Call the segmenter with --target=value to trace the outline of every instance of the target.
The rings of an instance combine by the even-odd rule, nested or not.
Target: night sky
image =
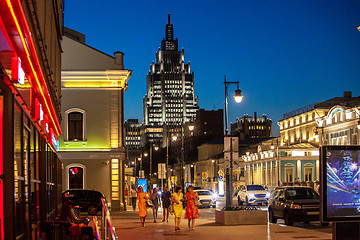
[[[185,49],[185,62],[191,61],[191,70],[195,75],[195,94],[199,96],[199,107],[209,110],[224,108],[224,74],[228,81],[239,81],[244,99],[242,103],[237,104],[229,97],[229,122],[234,122],[236,118],[248,114],[252,116],[256,111],[258,115],[265,114],[273,120],[273,135],[277,136],[279,132],[277,122],[286,113],[316,102],[324,101],[333,97],[342,96],[343,91],[352,91],[354,96],[360,96],[360,32],[356,29],[360,24],[360,1],[320,0],[265,0],[261,1],[255,0],[213,1],[207,0],[165,1],[149,0],[127,1],[110,0],[100,1],[74,1],[66,0],[64,14],[65,26],[85,34],[87,44],[111,55],[116,51],[125,52],[124,67],[133,71],[125,97],[125,119],[134,118],[143,119],[142,101],[146,91],[146,75],[164,36],[168,12],[174,27],[174,37],[179,39],[179,48]],[[230,85],[229,92],[232,96],[236,85]]]

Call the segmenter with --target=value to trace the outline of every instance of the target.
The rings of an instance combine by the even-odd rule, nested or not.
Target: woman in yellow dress
[[[182,203],[184,200],[182,190],[183,189],[179,186],[178,185],[175,189],[175,193],[173,193],[171,198],[171,202],[173,202],[174,213],[175,217],[175,230],[180,230],[180,221],[183,208],[183,204]]]
[[[145,225],[145,219],[147,215],[147,208],[146,201],[148,198],[148,197],[147,193],[143,192],[143,190],[142,186],[139,186],[137,195],[138,201],[139,216],[141,221],[141,227],[144,227]]]

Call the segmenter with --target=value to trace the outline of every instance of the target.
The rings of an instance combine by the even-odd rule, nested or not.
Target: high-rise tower
[[[169,13],[165,31],[165,37],[161,43],[161,47],[156,54],[156,62],[151,64],[149,72],[147,75],[147,93],[143,100],[144,120],[143,143],[149,142],[160,143],[165,139],[169,130],[177,132],[181,131],[181,125],[195,118],[196,113],[198,109],[198,100],[194,93],[194,73],[190,71],[190,62],[184,64],[184,49],[178,51],[178,38],[174,39],[173,25],[170,21],[170,15]]]

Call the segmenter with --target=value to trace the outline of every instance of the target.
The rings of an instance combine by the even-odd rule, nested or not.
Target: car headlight
[[[302,209],[302,206],[297,204],[293,204],[293,202],[290,206],[291,209]]]
[[[214,193],[212,196],[214,200],[215,198],[215,201],[218,197],[218,194]]]
[[[266,198],[270,198],[271,194],[270,193],[266,193]]]
[[[250,193],[248,194],[249,198],[254,198],[256,196],[252,193]]]

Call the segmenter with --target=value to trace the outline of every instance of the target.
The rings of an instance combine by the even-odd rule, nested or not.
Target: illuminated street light
[[[228,95],[228,86],[231,84],[235,84],[237,85],[237,89],[235,90],[235,94],[234,99],[236,103],[240,103],[242,100],[243,96],[241,95],[241,91],[239,88],[239,81],[233,82],[226,81],[226,74],[224,78],[225,94],[225,137],[228,137],[228,99],[227,101]],[[232,189],[232,184],[233,164],[232,153],[230,153],[230,169],[228,166],[226,169],[226,208],[227,208],[231,207]]]
[[[195,127],[193,124],[190,124],[188,127],[190,131],[193,131]]]
[[[242,101],[243,97],[241,94],[241,90],[237,89],[236,91],[235,89],[235,94],[234,99],[236,103],[240,103]]]

